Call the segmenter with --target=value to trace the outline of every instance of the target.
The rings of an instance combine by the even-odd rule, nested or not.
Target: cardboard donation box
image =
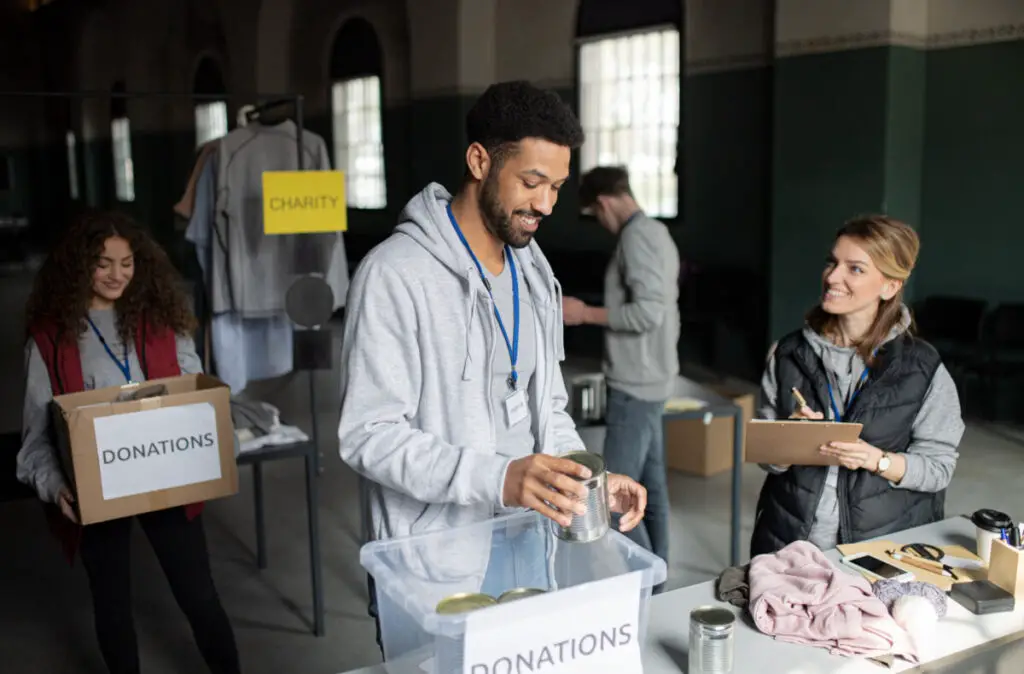
[[[80,520],[84,525],[232,495],[238,490],[229,387],[215,378],[201,374],[162,379],[59,396],[53,400],[52,412],[62,467],[76,495]]]
[[[708,423],[701,419],[674,420],[665,423],[664,435],[667,468],[693,475],[707,477],[729,470],[733,467],[734,418],[730,417],[715,417]],[[740,407],[744,425],[754,416],[755,392],[751,387],[738,384],[706,384],[706,388],[730,399]]]

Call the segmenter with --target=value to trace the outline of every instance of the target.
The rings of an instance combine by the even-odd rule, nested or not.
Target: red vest
[[[54,396],[84,391],[84,379],[76,335],[61,335],[55,326],[46,324],[31,327],[30,332],[48,371]],[[169,329],[156,329],[143,320],[135,334],[135,346],[137,357],[143,369],[144,380],[179,376],[181,373],[177,358],[177,346],[174,331]],[[80,539],[82,527],[69,521],[53,504],[46,504],[47,517],[51,530],[61,541],[69,563],[73,561]],[[191,520],[203,510],[203,502],[185,506],[186,515]]]

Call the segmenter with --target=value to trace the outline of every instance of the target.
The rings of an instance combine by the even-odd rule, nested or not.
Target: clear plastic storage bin
[[[361,551],[361,564],[375,580],[385,659],[389,665],[397,661],[409,666],[401,671],[434,674],[460,673],[466,614],[440,615],[436,609],[441,600],[463,593],[483,593],[495,598],[512,589],[531,588],[552,592],[637,571],[642,575],[639,624],[641,645],[644,640],[651,589],[664,582],[668,573],[665,562],[614,530],[599,540],[588,543],[565,542],[555,536],[548,520],[535,512],[524,512],[458,528],[366,544]]]

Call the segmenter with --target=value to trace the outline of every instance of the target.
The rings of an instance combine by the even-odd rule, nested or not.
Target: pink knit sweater
[[[857,655],[871,657],[887,654],[897,655],[913,663],[917,662],[917,654],[907,633],[895,623],[883,603],[873,595],[869,581],[859,574],[848,573],[834,566],[817,547],[807,541],[797,541],[774,554],[759,555],[751,561],[749,571],[750,599],[749,610],[758,629],[779,640],[829,649],[832,654],[848,656]]]

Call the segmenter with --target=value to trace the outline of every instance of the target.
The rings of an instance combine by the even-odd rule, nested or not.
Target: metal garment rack
[[[324,608],[318,513],[319,437],[315,385],[315,370],[308,369],[308,388],[311,417],[311,439],[307,442],[267,448],[240,455],[238,459],[239,465],[249,464],[253,466],[257,551],[257,562],[260,569],[266,568],[266,554],[262,480],[262,461],[289,458],[305,458],[310,566],[314,620],[313,631],[318,637],[325,634]],[[286,104],[293,104],[295,109],[296,139],[298,170],[306,170],[303,138],[304,116],[304,97],[300,94],[266,94],[239,92],[227,94],[207,94],[174,92],[110,91],[75,91],[0,91],[0,100],[5,98],[78,100],[85,99],[161,99],[201,101],[221,101],[231,98],[265,102],[256,106],[257,111],[266,110]]]

